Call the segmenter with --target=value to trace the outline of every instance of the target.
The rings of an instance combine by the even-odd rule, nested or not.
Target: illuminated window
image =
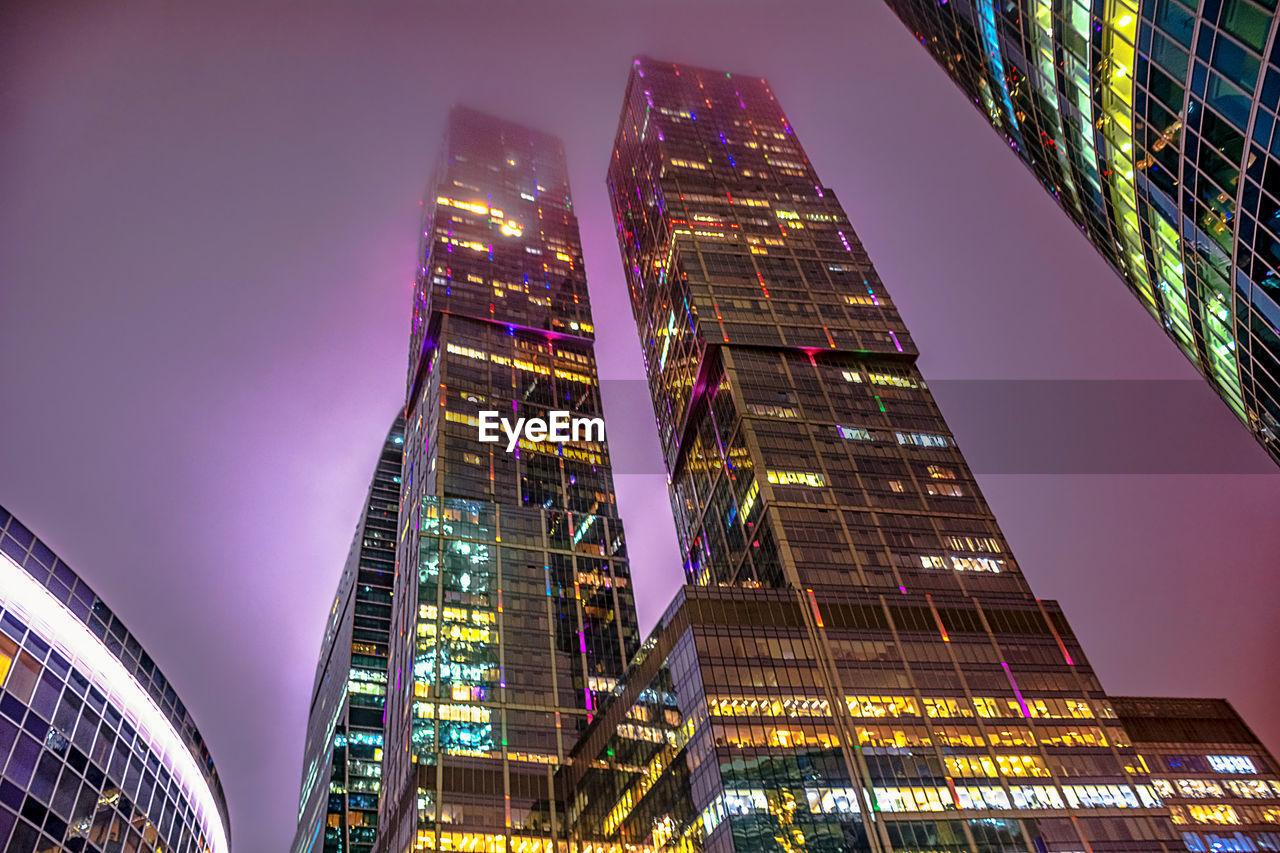
[[[1003,571],[1003,561],[984,557],[968,557],[950,556],[950,567],[957,571],[977,571],[997,573]]]
[[[1225,780],[1222,784],[1236,796],[1247,799],[1280,797],[1280,784],[1273,791],[1264,780]]]
[[[1227,824],[1237,824],[1241,822],[1239,816],[1234,808],[1225,804],[1216,804],[1212,805],[1189,805],[1185,807],[1188,815],[1192,820],[1198,823]]]
[[[794,418],[799,416],[794,408],[781,406],[771,405],[749,404],[748,411],[752,414],[781,418]]]
[[[874,789],[876,804],[879,810],[888,812],[903,811],[942,811],[952,807],[952,799],[948,789],[935,787],[883,787]]]
[[[948,439],[944,436],[934,434],[916,433],[908,433],[896,432],[895,436],[899,444],[905,445],[909,444],[919,446],[944,448],[950,445]]]
[[[821,473],[789,471],[777,471],[769,470],[767,474],[768,483],[780,485],[801,485],[818,488],[826,486],[825,478]]]
[[[1197,779],[1177,779],[1176,786],[1179,796],[1190,798],[1220,797],[1224,796],[1223,790],[1216,782]]]
[[[852,715],[863,717],[901,716],[905,715],[920,716],[914,697],[904,696],[847,696],[846,702]]]
[[[18,647],[16,643],[6,635],[0,633],[0,685],[2,685],[11,666],[13,658],[18,654]]]
[[[973,717],[973,711],[965,704],[965,700],[952,698],[934,698],[926,697],[922,700],[928,716],[937,718],[958,717]]]
[[[450,422],[466,424],[471,426],[478,427],[479,423],[477,418],[473,416],[451,411],[445,411],[445,417],[446,421]]]
[[[1249,757],[1240,755],[1207,755],[1206,759],[1213,770],[1220,773],[1254,774],[1258,772],[1254,763]]]
[[[468,358],[479,360],[488,360],[488,354],[482,351],[450,343],[446,345],[446,350],[451,354],[461,355]]]
[[[472,203],[459,201],[442,196],[437,198],[437,204],[450,206],[470,212],[482,215],[489,214],[489,209],[486,204],[478,202]]]
[[[906,377],[882,373],[870,373],[870,379],[871,383],[877,385],[907,388],[917,388],[921,386],[914,380]]]
[[[998,553],[1002,550],[999,544],[993,537],[972,537],[948,536],[943,539],[947,546],[955,550],[974,551],[985,551]]]
[[[352,680],[348,684],[348,692],[352,694],[359,694],[381,696],[385,695],[386,691],[385,685]]]

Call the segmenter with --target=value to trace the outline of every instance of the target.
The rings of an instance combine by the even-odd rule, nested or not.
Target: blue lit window
[[[1224,773],[1254,774],[1258,771],[1252,759],[1247,756],[1237,755],[1207,755],[1206,758],[1210,766],[1215,772]]]

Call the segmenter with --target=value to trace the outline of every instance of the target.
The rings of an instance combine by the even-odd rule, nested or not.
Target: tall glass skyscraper
[[[640,58],[628,83],[608,179],[634,315],[643,347],[688,583],[645,645],[623,686],[581,742],[565,778],[570,825],[582,848],[738,851],[1153,851],[1176,843],[1161,803],[1058,606],[1035,598],[915,364],[917,350],[832,190],[823,185],[765,80]]]
[[[460,107],[450,114],[447,134],[424,206],[419,277],[414,295],[383,771],[382,850],[549,850],[563,823],[552,792],[552,776],[638,646],[632,590],[606,444],[602,441],[541,442],[523,439],[513,446],[479,441],[482,412],[494,412],[512,420],[566,410],[583,417],[601,416],[591,310],[561,141],[552,136]]]
[[[1274,458],[1280,461],[1280,185],[1280,43],[1276,35],[1276,0],[978,0],[888,0],[889,4],[1123,278],[1139,300]]]
[[[292,847],[293,853],[369,853],[375,840],[380,777],[397,524],[405,421],[398,415],[385,439],[326,626],[311,697],[300,794],[298,828]]]

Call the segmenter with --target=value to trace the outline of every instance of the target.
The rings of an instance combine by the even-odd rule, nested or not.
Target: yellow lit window
[[[777,471],[769,470],[767,474],[768,483],[780,485],[803,485],[818,488],[826,486],[825,478],[822,474],[813,472],[783,471]]]
[[[879,373],[871,373],[870,378],[872,384],[898,387],[909,388],[915,388],[919,387],[917,382],[908,378],[889,374]]]
[[[489,208],[484,203],[470,203],[456,200],[442,196],[437,198],[437,204],[450,206],[474,213],[483,215],[489,213]]]
[[[0,685],[2,685],[12,664],[12,660],[18,655],[18,647],[16,642],[3,634],[0,634]]]
[[[482,351],[450,343],[446,345],[447,352],[478,360],[487,360],[488,354]]]
[[[1192,805],[1186,806],[1187,813],[1192,820],[1198,823],[1223,824],[1239,824],[1241,820],[1233,807],[1223,804],[1215,804],[1213,805]]]

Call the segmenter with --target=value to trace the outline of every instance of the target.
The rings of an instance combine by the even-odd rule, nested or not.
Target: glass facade
[[[1218,393],[1278,461],[1280,455],[1280,134],[1276,130],[1280,96],[1280,44],[1276,44],[1276,0],[1016,0],[994,4],[992,0],[888,0],[890,6],[1010,145]]]
[[[861,591],[685,586],[644,648],[623,687],[579,745],[564,781],[574,849],[585,851],[1096,851],[1177,850],[1154,788],[1054,603],[992,598],[959,602],[936,596],[882,595]]]
[[[191,716],[152,659],[108,607],[49,547],[4,509],[0,508],[0,745],[0,848],[9,853],[76,851],[171,853],[227,853],[229,832],[226,807],[217,771]]]
[[[424,207],[419,275],[414,297],[388,693],[379,850],[547,851],[563,825],[552,787],[554,772],[622,673],[638,642],[625,542],[617,511],[607,447],[603,441],[539,442],[523,439],[511,448],[478,440],[481,412],[496,411],[507,417],[544,417],[556,409],[591,418],[602,417],[588,292],[561,142],[556,137],[459,107],[450,114],[446,137]]]
[[[563,781],[572,839],[583,850],[1153,851],[1177,848],[1165,811],[1060,609],[1034,597],[917,367],[915,347],[833,191],[822,184],[765,80],[639,58],[629,79],[608,180],[635,320],[641,337],[688,583],[650,638],[614,699],[580,743]]]
[[[397,520],[404,438],[404,419],[398,415],[385,439],[326,627],[312,694],[304,755],[297,832],[291,849],[296,853],[368,853],[375,843],[380,782]]]
[[[1169,808],[1186,850],[1198,853],[1209,851],[1280,851],[1280,766],[1226,700],[1218,699],[1113,697],[1114,709],[1150,772],[1153,786]]]

